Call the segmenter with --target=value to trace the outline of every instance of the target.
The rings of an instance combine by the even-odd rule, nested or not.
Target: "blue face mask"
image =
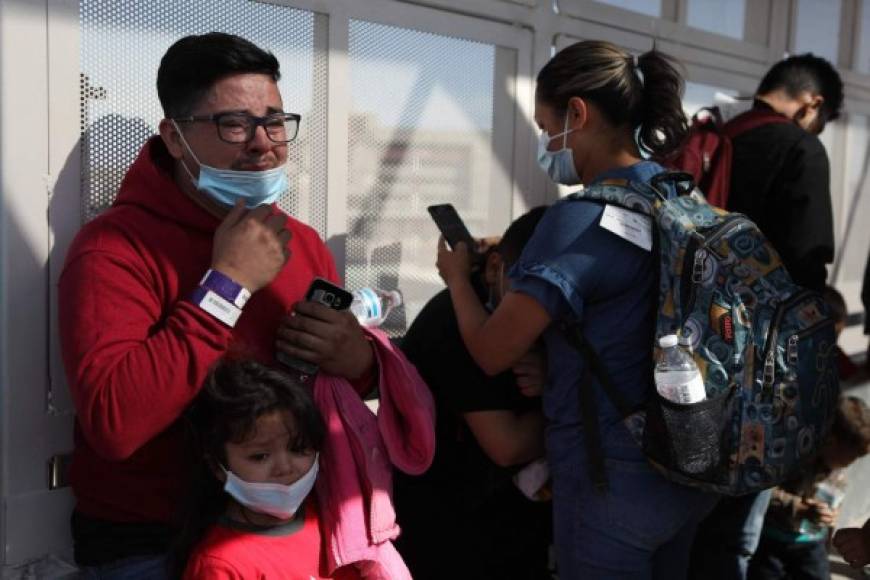
[[[565,185],[575,185],[581,182],[580,178],[577,173],[573,158],[573,152],[567,145],[567,135],[575,129],[567,129],[568,117],[566,112],[564,131],[551,137],[545,130],[539,137],[537,161],[542,170],[546,172],[553,182]],[[559,137],[563,138],[562,148],[557,151],[548,151],[549,142]]]
[[[262,171],[243,171],[217,168],[201,163],[188,144],[176,123],[176,128],[185,147],[200,167],[198,179],[194,176],[182,159],[181,163],[195,187],[223,206],[233,207],[238,199],[244,199],[246,208],[250,209],[265,204],[274,204],[288,188],[288,182],[285,165]]]

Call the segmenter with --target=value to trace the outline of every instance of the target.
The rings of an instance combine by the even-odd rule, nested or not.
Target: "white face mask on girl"
[[[581,182],[576,170],[574,163],[572,150],[567,145],[567,135],[576,129],[568,129],[568,113],[566,112],[564,129],[561,133],[551,136],[544,130],[539,137],[537,161],[542,170],[546,172],[553,182],[565,185],[575,185]],[[563,138],[562,148],[556,151],[549,151],[548,147],[551,141],[559,137]]]
[[[295,482],[289,485],[270,483],[257,483],[244,481],[225,468],[226,480],[223,489],[238,502],[242,505],[256,512],[269,515],[281,519],[288,519],[293,517],[313,487],[318,473],[319,454],[316,454],[312,465],[308,472]]]

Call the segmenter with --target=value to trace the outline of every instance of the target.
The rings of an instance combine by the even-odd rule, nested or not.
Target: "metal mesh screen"
[[[80,6],[81,46],[82,218],[86,222],[111,204],[124,175],[145,141],[155,133],[162,114],[156,91],[156,75],[161,57],[173,42],[185,35],[219,31],[237,34],[274,53],[281,64],[282,77],[279,83],[285,110],[302,114],[299,137],[288,147],[289,190],[279,202],[282,208],[317,229],[321,236],[325,235],[326,215],[326,97],[327,62],[324,16],[307,11],[243,0],[152,0],[138,2],[110,0],[82,0]]]
[[[443,285],[434,266],[438,232],[426,209],[429,204],[453,203],[474,236],[495,233],[484,231],[490,222],[494,76],[496,46],[364,21],[350,20],[349,57],[351,76],[351,106],[349,129],[348,234],[346,244],[346,285],[351,288],[367,286],[402,290],[406,305],[384,323],[388,332],[401,335],[422,307]],[[504,191],[504,204],[510,205],[510,191]]]

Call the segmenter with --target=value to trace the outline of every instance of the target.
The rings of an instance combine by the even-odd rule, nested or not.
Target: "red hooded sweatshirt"
[[[87,516],[117,522],[168,523],[173,521],[184,487],[183,433],[179,417],[198,392],[210,367],[230,349],[246,353],[263,362],[272,363],[278,321],[301,298],[315,275],[337,281],[334,262],[315,230],[288,216],[286,227],[292,234],[290,259],[272,283],[252,295],[234,329],[227,327],[187,299],[211,264],[213,235],[220,221],[200,207],[178,188],[171,175],[172,162],[161,140],[156,136],[147,143],[125,177],[113,207],[83,227],[71,245],[59,283],[59,312],[63,359],[77,414],[71,481],[79,512]]]

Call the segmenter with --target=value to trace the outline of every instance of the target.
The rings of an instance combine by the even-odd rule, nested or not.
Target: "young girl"
[[[274,579],[323,579],[322,536],[317,504],[312,490],[318,474],[318,456],[324,437],[324,423],[306,388],[287,374],[251,361],[220,362],[211,373],[189,412],[195,449],[199,460],[184,530],[173,560],[174,575],[189,579],[269,578]],[[348,566],[333,577],[345,579],[360,577]]]
[[[627,401],[639,406],[653,393],[652,354],[656,299],[656,260],[640,232],[618,227],[626,212],[597,202],[562,200],[549,208],[510,273],[511,288],[490,317],[482,308],[469,281],[469,258],[461,243],[453,253],[442,243],[438,253],[438,268],[451,293],[463,340],[476,363],[491,375],[510,368],[542,336],[548,353],[549,380],[542,398],[547,421],[546,448],[553,483],[554,533],[559,579],[633,577],[679,579],[685,577],[690,543],[697,522],[712,507],[715,497],[667,481],[649,465],[596,380],[587,377],[583,356],[568,342],[562,326],[578,324],[618,390]],[[566,185],[591,185],[611,177],[633,183],[651,181],[663,168],[655,162],[643,160],[642,151],[661,157],[678,148],[688,128],[681,104],[682,78],[662,54],[652,51],[636,57],[608,42],[584,41],[561,50],[538,74],[534,117],[541,130],[537,162],[553,181]],[[597,427],[609,486],[606,491],[592,483],[586,437],[594,425],[584,425],[579,400],[597,399]]]

